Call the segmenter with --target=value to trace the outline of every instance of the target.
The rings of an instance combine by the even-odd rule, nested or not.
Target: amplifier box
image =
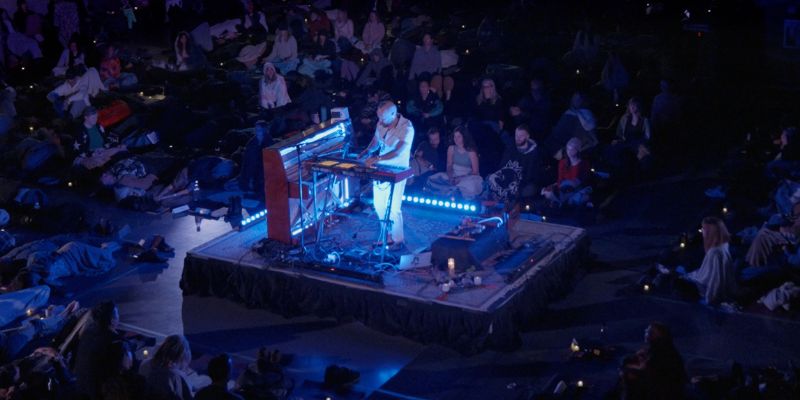
[[[438,268],[447,269],[448,258],[453,258],[455,262],[455,268],[457,272],[463,272],[471,268],[480,269],[483,262],[497,253],[506,249],[509,242],[508,232],[505,225],[498,227],[489,227],[483,232],[475,236],[471,239],[462,239],[458,238],[442,237],[434,241],[431,247],[432,255],[432,264]]]

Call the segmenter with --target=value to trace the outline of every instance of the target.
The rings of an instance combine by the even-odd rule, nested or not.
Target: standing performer
[[[411,154],[412,142],[414,138],[414,128],[411,122],[398,113],[397,106],[392,102],[387,100],[380,103],[377,112],[378,121],[373,139],[364,151],[359,155],[360,160],[369,155],[365,162],[367,167],[378,165],[408,168]],[[386,244],[398,249],[404,241],[403,222],[401,208],[406,181],[395,183],[390,213],[391,229]],[[380,220],[384,218],[391,188],[391,183],[375,181],[373,185],[373,199],[375,210]],[[378,149],[378,156],[372,155]]]

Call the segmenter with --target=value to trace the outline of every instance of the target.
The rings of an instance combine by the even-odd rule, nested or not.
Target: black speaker
[[[433,265],[439,268],[446,269],[448,259],[453,258],[455,262],[455,268],[457,272],[462,272],[467,270],[472,267],[476,269],[481,269],[481,265],[486,259],[503,250],[508,246],[509,239],[507,230],[505,225],[494,228],[488,228],[471,239],[460,239],[445,237],[440,238],[434,241],[431,247]]]

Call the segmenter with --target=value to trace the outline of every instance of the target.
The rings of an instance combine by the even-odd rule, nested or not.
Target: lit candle
[[[574,337],[570,345],[570,348],[572,352],[576,352],[580,351],[580,347],[577,340]]]
[[[529,211],[530,209],[530,205],[526,205],[525,207],[526,211]]]
[[[68,187],[73,187],[73,182],[69,181],[71,182],[68,182]]]
[[[144,357],[148,357],[149,353],[150,352],[146,349],[143,350],[143,355]]]
[[[578,380],[576,385],[580,388],[584,387],[584,382],[582,380]]]
[[[453,258],[448,258],[447,263],[448,272],[451,276],[455,274],[455,259]]]
[[[26,310],[26,315],[30,317],[33,313],[33,309],[30,308]]]
[[[728,211],[727,207],[723,207],[722,210],[723,214],[727,214],[728,212]]]
[[[651,287],[647,284],[644,284],[643,289],[645,292],[649,292],[650,288]]]
[[[577,68],[575,72],[577,76],[578,75],[580,74],[580,70],[578,69]]]
[[[450,288],[450,285],[447,283],[445,283],[441,285],[441,290],[445,293],[449,292]]]
[[[681,247],[679,248],[685,248],[685,243],[683,242],[681,242],[679,246]]]
[[[34,131],[34,127],[33,126],[29,126],[29,129],[31,132]]]

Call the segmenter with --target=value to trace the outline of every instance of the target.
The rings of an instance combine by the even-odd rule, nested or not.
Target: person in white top
[[[373,139],[365,150],[361,152],[359,159],[369,156],[364,163],[369,167],[377,166],[409,167],[409,163],[414,135],[414,128],[411,122],[398,113],[397,107],[392,101],[386,100],[379,105],[377,112],[378,121]],[[405,181],[395,183],[389,217],[391,222],[390,233],[387,239],[387,244],[397,247],[404,242],[403,221],[401,209],[403,195],[406,183]],[[390,183],[380,182],[373,182],[373,199],[375,210],[380,220],[384,218],[388,204],[391,187]],[[378,150],[378,156],[373,154]]]
[[[262,79],[260,81],[260,106],[266,109],[271,109],[283,106],[291,102],[284,78],[276,72],[275,66],[268,62],[264,64]]]

